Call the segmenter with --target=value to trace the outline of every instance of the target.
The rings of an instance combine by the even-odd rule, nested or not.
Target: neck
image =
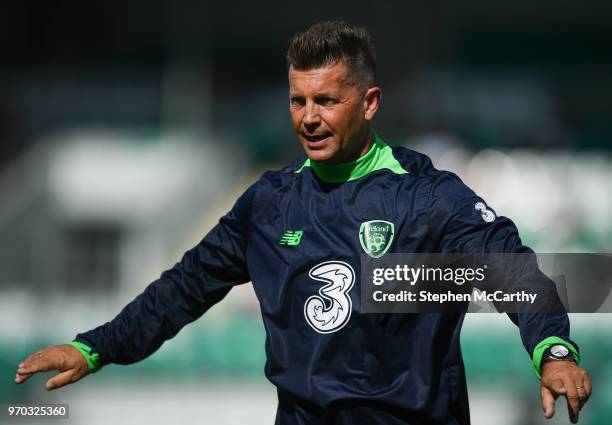
[[[349,157],[349,160],[335,163],[324,163],[316,161],[311,161],[311,166],[319,176],[328,181],[344,181],[349,179],[353,176],[362,174],[366,170],[376,161],[378,152],[381,146],[375,142],[374,134],[370,131],[364,141],[363,147],[357,152]]]

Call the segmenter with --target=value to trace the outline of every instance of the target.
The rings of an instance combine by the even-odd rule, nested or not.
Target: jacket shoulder
[[[260,185],[268,186],[276,188],[289,184],[295,179],[296,173],[303,165],[307,157],[303,155],[279,169],[275,170],[266,170],[259,179]]]
[[[426,189],[429,197],[440,196],[444,197],[451,203],[463,198],[474,196],[474,192],[454,173],[449,171],[436,169],[430,157],[424,154],[402,146],[392,146],[392,153],[401,166],[409,172],[408,176],[418,182],[422,189]]]

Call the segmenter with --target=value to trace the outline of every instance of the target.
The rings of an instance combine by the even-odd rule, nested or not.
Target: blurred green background
[[[241,192],[266,169],[278,168],[301,153],[289,123],[285,58],[287,38],[321,19],[344,19],[368,27],[377,44],[379,82],[385,95],[374,126],[385,141],[428,153],[438,168],[453,170],[498,212],[515,220],[525,243],[540,252],[612,252],[612,85],[608,82],[612,73],[612,2],[494,1],[431,2],[311,1],[307,3],[188,1],[67,1],[45,2],[6,0],[0,6],[0,237],[0,375],[0,403],[64,401],[71,403],[71,423],[193,423],[193,416],[207,423],[272,423],[276,403],[274,389],[263,377],[265,334],[251,285],[234,288],[228,298],[142,363],[130,366],[110,366],[72,387],[46,394],[42,388],[48,374],[20,387],[12,384],[16,364],[32,351],[46,345],[70,341],[75,334],[110,320],[124,305],[203,237]],[[564,405],[559,403],[555,420],[546,423],[539,407],[539,388],[515,327],[504,315],[470,314],[463,328],[462,347],[467,369],[473,424],[517,424],[568,423]],[[612,317],[600,313],[572,315],[572,335],[582,349],[583,360],[594,381],[595,392],[580,421],[589,425],[607,424],[612,406]]]

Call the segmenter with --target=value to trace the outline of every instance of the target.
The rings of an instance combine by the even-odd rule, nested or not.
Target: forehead
[[[305,70],[297,70],[290,66],[289,73],[289,78],[290,90],[294,92],[297,91],[303,92],[310,91],[319,91],[340,90],[348,87],[347,80],[347,66],[342,62],[333,65]]]

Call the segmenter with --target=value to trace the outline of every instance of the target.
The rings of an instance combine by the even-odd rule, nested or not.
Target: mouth
[[[321,144],[332,135],[331,133],[327,132],[319,134],[309,134],[302,132],[301,134],[303,138],[307,141],[309,145],[314,147]]]

